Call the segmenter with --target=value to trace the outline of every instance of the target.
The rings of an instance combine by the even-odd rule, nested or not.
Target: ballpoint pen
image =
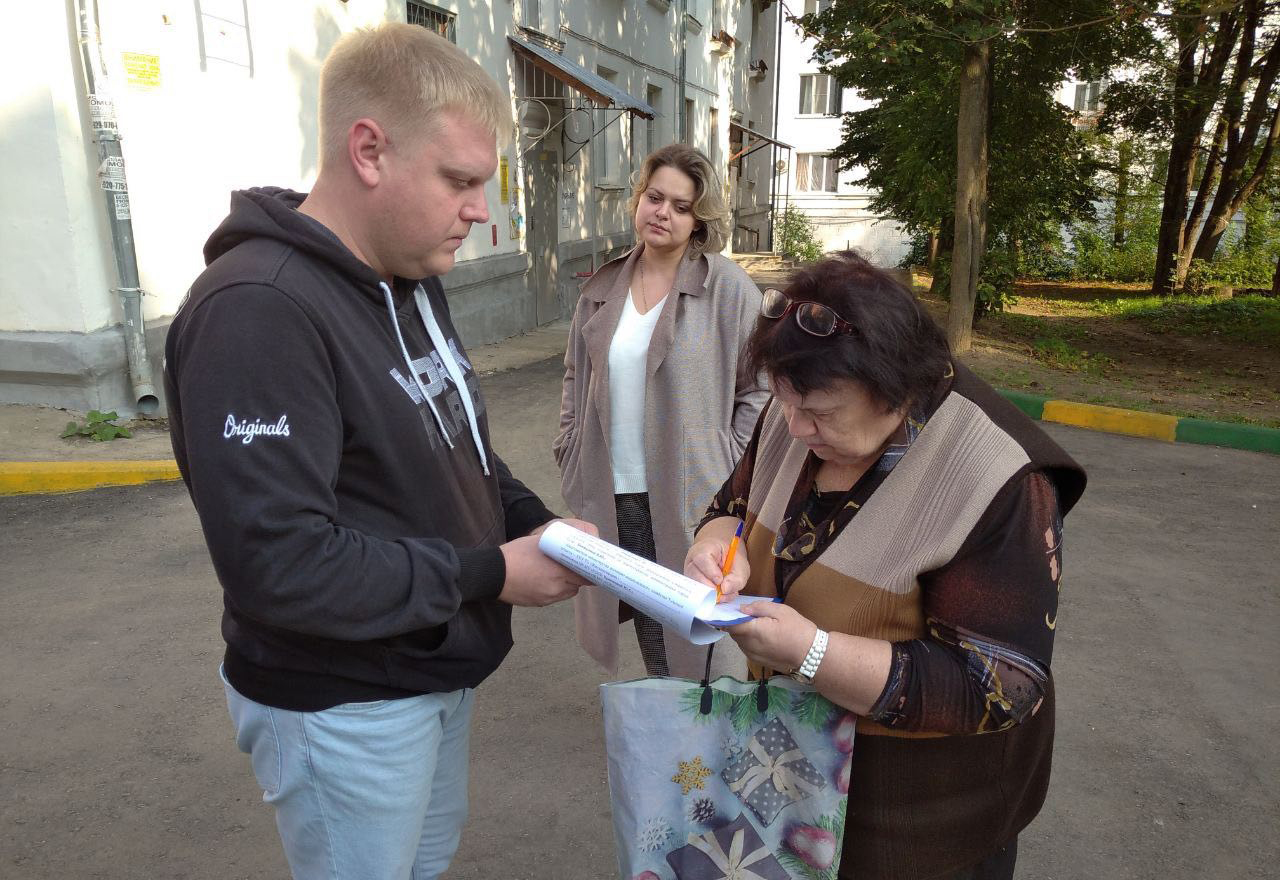
[[[729,546],[722,569],[722,575],[726,576],[730,573],[736,552],[743,532],[744,522],[740,521],[737,526],[734,536]],[[716,598],[717,604],[721,601],[722,595],[720,585],[716,585]]]

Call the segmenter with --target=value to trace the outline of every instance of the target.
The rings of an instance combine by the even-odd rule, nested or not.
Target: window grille
[[[447,11],[424,3],[407,0],[406,9],[408,23],[425,27],[456,44],[456,15]]]
[[[804,9],[805,14],[815,14],[823,11],[831,6],[832,0],[805,0]]]

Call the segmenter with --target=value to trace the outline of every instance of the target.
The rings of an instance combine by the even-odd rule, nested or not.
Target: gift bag
[[[601,685],[612,809],[621,880],[835,880],[844,830],[854,718],[807,686],[783,676],[752,683],[723,678],[709,684],[674,678],[650,678]]]

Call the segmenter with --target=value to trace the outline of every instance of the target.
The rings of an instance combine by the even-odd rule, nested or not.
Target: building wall
[[[762,10],[762,2],[744,2],[738,22],[737,41],[734,62],[734,90],[738,124],[767,136],[773,136],[774,94],[776,55],[776,30],[780,5],[776,3]],[[733,207],[736,213],[734,241],[737,252],[769,250],[772,212],[772,186],[776,178],[774,164],[786,154],[771,144],[753,151],[754,144],[744,142],[742,146],[731,148],[749,150],[730,170],[730,178],[734,188]]]
[[[231,190],[263,184],[308,190],[319,168],[316,107],[320,64],[338,37],[354,28],[407,17],[404,0],[200,0],[98,0],[106,81],[119,123],[150,353],[157,387],[164,330],[202,266],[202,244],[225,215]],[[94,407],[131,411],[113,250],[79,55],[76,0],[31,4],[22,28],[6,28],[0,38],[0,63],[4,66],[0,173],[7,204],[27,206],[0,219],[0,401],[39,402],[79,409]],[[693,101],[691,142],[724,162],[734,104],[745,99],[733,52],[714,52],[710,0],[686,0],[693,17],[679,29],[681,0],[540,0],[538,22],[524,21],[530,5],[521,0],[480,4],[462,0],[435,0],[431,5],[456,14],[456,42],[519,101],[520,69],[506,39],[526,24],[560,42],[564,55],[593,71],[607,68],[618,86],[644,100],[651,85],[662,89],[653,138],[657,146],[677,140],[682,109],[677,80],[679,37],[683,32],[687,54],[685,97]],[[469,345],[489,342],[532,328],[540,320],[530,288],[530,273],[554,272],[562,317],[572,311],[582,275],[632,243],[628,179],[648,150],[649,126],[625,116],[574,158],[561,130],[544,144],[559,160],[556,267],[536,266],[526,251],[523,154],[529,143],[519,135],[503,150],[508,186],[497,178],[486,187],[491,223],[474,229],[458,253],[459,265],[443,280],[460,330]],[[752,5],[727,0],[723,30],[738,35]],[[619,172],[601,186],[599,170],[611,157]],[[618,112],[593,113],[596,129]]]
[[[778,138],[795,148],[777,182],[779,208],[789,205],[809,216],[824,251],[854,248],[878,266],[894,267],[909,249],[909,237],[897,224],[870,211],[868,204],[874,193],[858,183],[864,172],[859,168],[838,172],[835,192],[804,192],[798,188],[797,173],[800,155],[828,153],[842,142],[842,129],[840,116],[800,114],[801,76],[819,73],[817,63],[812,60],[814,42],[804,37],[794,25],[784,23],[780,40],[778,111]],[[842,108],[845,112],[869,106],[853,89],[843,89]]]

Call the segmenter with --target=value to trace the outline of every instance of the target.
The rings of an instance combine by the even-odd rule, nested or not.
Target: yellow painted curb
[[[64,492],[112,486],[136,485],[147,482],[179,479],[180,475],[175,461],[171,459],[151,460],[88,462],[0,462],[0,495]]]
[[[1170,442],[1175,442],[1179,418],[1165,414],[1141,412],[1097,405],[1055,400],[1045,401],[1041,419],[1078,427],[1134,436],[1145,437]]]

